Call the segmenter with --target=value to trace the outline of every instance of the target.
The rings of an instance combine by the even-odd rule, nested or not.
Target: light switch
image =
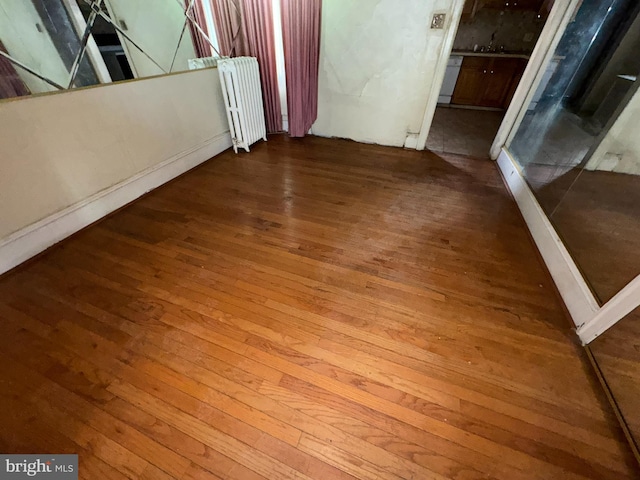
[[[445,24],[446,14],[442,13],[438,13],[440,14],[434,14],[432,20],[431,25],[431,29],[443,29]]]

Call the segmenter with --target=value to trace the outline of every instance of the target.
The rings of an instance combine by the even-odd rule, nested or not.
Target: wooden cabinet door
[[[498,9],[503,10],[507,8],[506,3],[507,5],[507,0],[485,0],[481,2],[482,8],[491,9]]]
[[[545,0],[485,0],[482,4],[482,8],[502,10],[514,10],[539,11]]]
[[[508,95],[511,82],[516,70],[517,60],[511,59],[493,59],[489,67],[484,84],[485,87],[482,96],[481,105],[486,107],[503,108],[506,98]]]
[[[553,6],[554,2],[554,0],[543,0],[540,7],[538,11],[541,16],[544,20],[546,20]]]
[[[480,0],[466,0],[463,8],[461,20],[467,22],[471,20],[475,17],[478,7]]]
[[[451,103],[462,105],[480,105],[485,87],[484,82],[486,78],[487,67],[491,59],[487,59],[482,57],[465,57],[463,61],[453,94]]]
[[[519,59],[516,66],[516,70],[511,80],[511,84],[508,90],[507,96],[504,101],[504,108],[508,107],[522,78],[523,74],[528,62],[523,59]]]
[[[466,0],[463,7],[462,15],[470,15],[473,13],[475,5],[476,0]]]
[[[500,108],[506,108],[512,97],[518,82],[526,65],[526,60],[513,58],[465,57],[462,64],[452,98],[451,104]]]
[[[534,11],[538,12],[545,0],[512,0],[512,5],[514,9],[523,10]]]

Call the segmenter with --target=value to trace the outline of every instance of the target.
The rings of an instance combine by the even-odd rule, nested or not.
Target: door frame
[[[435,113],[440,93],[444,79],[448,62],[461,18],[465,0],[452,0],[450,23],[442,43],[434,75],[434,81],[432,81],[419,133],[417,139],[416,150],[424,150],[426,147],[427,139]]]
[[[508,143],[509,135],[516,130],[523,118],[528,105],[544,75],[544,71],[577,7],[584,0],[572,0],[566,1],[556,0],[551,10],[525,70],[492,145],[490,153],[492,159],[496,160],[500,153],[502,146]],[[422,150],[426,149],[427,140],[434,116],[448,61],[459,25],[465,0],[453,0],[451,25],[443,42],[430,92],[417,139],[416,150]]]
[[[552,60],[557,47],[569,24],[583,0],[571,0],[567,2],[556,0],[549,15],[533,51],[521,80],[503,119],[490,150],[490,155],[493,160],[497,159],[503,147],[509,143],[518,129],[525,115],[530,102],[543,78],[547,67]]]
[[[86,47],[86,54],[91,64],[94,68],[97,77],[101,84],[111,83],[112,79],[93,36],[89,35]],[[78,5],[75,0],[61,0],[66,8],[72,23],[79,37],[82,38],[87,25]]]

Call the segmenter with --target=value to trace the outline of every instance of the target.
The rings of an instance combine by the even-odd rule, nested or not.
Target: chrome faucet
[[[495,47],[493,47],[493,44],[495,39],[496,31],[494,31],[491,36],[491,39],[487,49],[488,52],[495,51]]]

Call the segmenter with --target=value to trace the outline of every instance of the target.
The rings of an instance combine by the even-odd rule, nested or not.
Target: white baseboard
[[[519,168],[506,150],[502,149],[497,161],[500,170],[520,210],[549,271],[578,330],[593,319],[600,308],[595,298],[572,258],[524,179]]]
[[[599,310],[591,321],[587,322],[580,327],[577,332],[584,344],[588,344],[630,313],[640,306],[640,275],[638,275],[603,306]]]
[[[411,149],[416,149],[418,140],[418,134],[416,133],[408,133],[406,139],[405,138],[404,148]]]
[[[233,145],[228,131],[187,151],[183,152],[98,193],[22,229],[0,241],[0,275],[85,227],[114,211],[229,148]]]

